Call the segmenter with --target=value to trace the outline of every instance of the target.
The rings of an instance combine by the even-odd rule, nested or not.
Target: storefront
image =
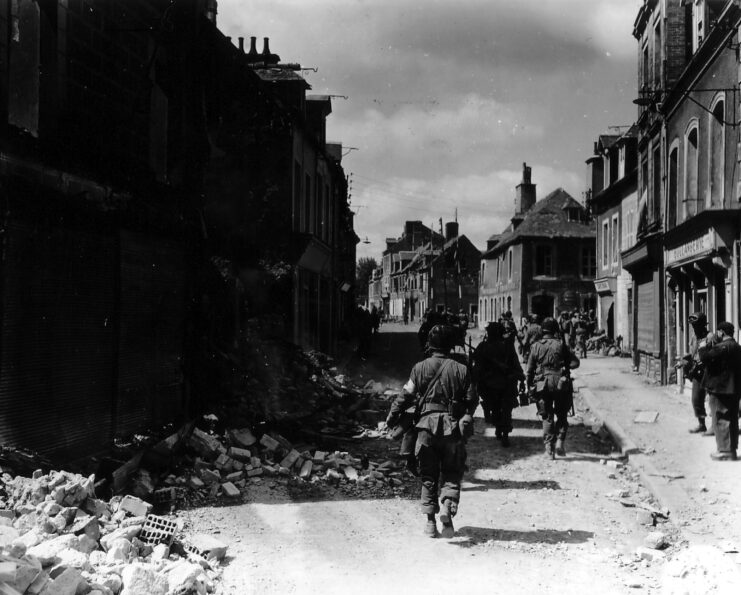
[[[607,334],[611,339],[615,339],[615,298],[617,291],[617,277],[611,276],[594,280],[594,285],[598,296],[597,303],[597,317],[599,324],[599,328],[605,330]]]
[[[667,290],[666,295],[668,336],[669,340],[669,362],[675,362],[687,352],[692,330],[688,323],[690,313],[700,311],[706,313],[709,330],[714,330],[719,322],[727,320],[737,325],[738,298],[732,288],[738,285],[732,258],[734,242],[737,235],[736,214],[723,211],[706,211],[665,234],[665,257]]]
[[[662,315],[663,290],[662,267],[662,249],[660,235],[656,233],[642,237],[636,245],[621,254],[623,266],[631,275],[633,280],[632,293],[632,317],[633,357],[636,370],[653,381],[665,383],[667,378],[666,369],[664,337],[664,323]]]

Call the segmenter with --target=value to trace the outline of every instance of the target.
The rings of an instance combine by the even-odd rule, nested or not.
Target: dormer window
[[[575,207],[567,207],[566,212],[568,221],[573,222],[581,222],[581,210]]]

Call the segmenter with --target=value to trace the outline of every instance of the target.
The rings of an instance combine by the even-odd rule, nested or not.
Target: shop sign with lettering
[[[690,261],[708,254],[712,252],[715,247],[715,232],[712,228],[700,237],[694,238],[676,247],[666,251],[665,264],[668,266],[672,264],[684,261]]]
[[[611,290],[609,282],[607,279],[602,279],[600,280],[595,280],[594,282],[595,290],[600,294],[611,293]]]

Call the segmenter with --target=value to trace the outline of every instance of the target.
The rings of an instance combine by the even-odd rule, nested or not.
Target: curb
[[[628,455],[640,453],[640,450],[635,443],[618,423],[607,416],[596,404],[596,398],[592,392],[588,387],[582,385],[578,387],[579,394],[582,396],[592,412],[602,421],[623,455],[630,456]]]
[[[692,503],[684,489],[662,478],[660,471],[656,468],[647,455],[643,454],[634,442],[617,422],[609,418],[596,404],[596,398],[589,387],[581,385],[578,390],[592,413],[603,422],[609,434],[637,472],[641,480],[657,501],[662,509],[674,512],[690,507]],[[682,520],[674,513],[670,520],[675,524],[679,524]]]

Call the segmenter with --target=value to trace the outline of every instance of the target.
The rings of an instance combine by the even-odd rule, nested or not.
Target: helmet
[[[539,315],[537,314],[532,314],[530,317],[530,322],[535,324],[539,323],[540,319]]]
[[[428,334],[427,343],[430,348],[441,351],[449,352],[454,343],[452,329],[447,325],[438,324],[433,327]]]
[[[554,318],[548,317],[543,321],[542,325],[542,329],[544,333],[548,333],[555,334],[558,332],[558,324]]]
[[[488,337],[494,339],[501,338],[504,333],[504,325],[499,322],[494,321],[488,323],[486,327],[486,332]]]
[[[689,317],[689,321],[691,324],[706,325],[707,323],[707,318],[704,312],[694,312]]]

